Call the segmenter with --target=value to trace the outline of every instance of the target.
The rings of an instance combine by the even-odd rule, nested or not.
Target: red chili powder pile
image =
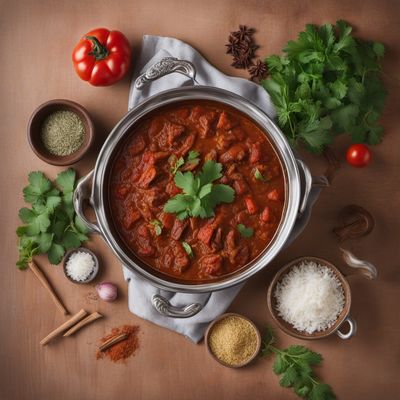
[[[136,351],[139,347],[139,340],[138,338],[139,326],[124,325],[124,326],[117,328],[113,328],[110,334],[107,335],[100,339],[100,344],[101,344],[114,337],[120,334],[126,333],[129,336],[124,340],[114,345],[108,349],[103,352],[99,350],[97,352],[96,358],[101,359],[107,357],[114,362],[125,362],[127,358],[135,354]]]

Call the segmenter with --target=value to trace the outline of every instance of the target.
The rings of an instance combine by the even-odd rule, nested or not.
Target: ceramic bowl
[[[205,334],[205,342],[207,351],[212,358],[221,364],[227,367],[232,368],[240,368],[245,366],[249,364],[256,358],[260,351],[262,341],[259,329],[255,325],[250,319],[242,315],[235,313],[225,313],[220,316],[210,323]],[[243,362],[244,363],[234,365],[228,364],[216,357],[211,350],[209,343],[209,337],[215,325],[222,320],[230,316],[234,316],[245,320],[250,323],[254,330],[256,334],[257,338],[257,343],[255,351],[253,355],[248,359]]]
[[[64,166],[73,164],[80,160],[86,153],[89,149],[94,139],[94,125],[86,109],[77,103],[69,100],[55,99],[42,104],[34,111],[28,123],[27,132],[28,140],[32,149],[37,156],[44,161],[50,164],[60,166]],[[84,139],[83,143],[79,149],[73,153],[67,156],[57,156],[49,153],[43,144],[41,138],[41,133],[42,125],[48,115],[56,111],[70,111],[76,113],[83,123],[85,131]]]
[[[353,318],[349,315],[351,304],[351,291],[347,280],[343,275],[333,264],[326,260],[321,258],[309,256],[305,256],[294,260],[288,263],[276,273],[268,289],[267,296],[267,302],[269,310],[274,320],[281,329],[286,333],[298,339],[318,339],[323,338],[335,333],[342,339],[348,339],[356,333],[356,323]],[[311,334],[297,330],[290,324],[283,319],[278,313],[276,309],[276,300],[274,294],[277,283],[296,265],[304,261],[311,261],[329,268],[339,280],[343,289],[345,300],[343,309],[338,316],[334,324],[329,328],[323,331],[316,331]],[[347,333],[343,333],[339,328],[347,322],[349,325],[349,329]]]
[[[70,250],[65,254],[63,262],[63,270],[65,275],[71,282],[79,284],[85,284],[90,282],[94,280],[98,273],[99,269],[99,264],[97,256],[90,250],[86,248],[82,247],[79,248]],[[86,280],[82,281],[78,281],[73,279],[72,277],[68,275],[66,269],[66,265],[68,261],[72,254],[76,253],[78,252],[84,252],[89,254],[93,257],[95,264],[94,270],[93,271]]]

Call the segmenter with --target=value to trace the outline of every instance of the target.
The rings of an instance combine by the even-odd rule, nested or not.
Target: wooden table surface
[[[64,278],[61,266],[50,266],[44,258],[38,258],[38,262],[57,289],[69,310],[74,313],[83,307],[91,311],[98,310],[106,316],[72,337],[55,341],[43,349],[39,344],[40,340],[65,320],[31,272],[17,270],[14,265],[17,255],[15,229],[18,224],[17,211],[24,204],[21,194],[30,170],[43,170],[52,178],[62,169],[46,165],[33,154],[26,139],[26,126],[31,112],[44,101],[55,98],[67,98],[83,104],[93,116],[97,130],[97,144],[90,156],[75,166],[82,176],[93,168],[98,150],[111,129],[127,110],[129,78],[110,88],[95,88],[79,80],[73,70],[70,59],[73,46],[82,34],[94,27],[103,26],[118,29],[127,34],[137,55],[142,34],[173,36],[192,44],[212,63],[226,73],[247,76],[229,66],[231,61],[224,48],[228,33],[242,23],[256,28],[260,56],[276,53],[308,23],[322,23],[345,19],[355,26],[360,36],[385,42],[387,53],[384,63],[385,81],[389,93],[383,119],[386,133],[382,144],[372,149],[374,160],[368,168],[357,170],[343,164],[332,187],[323,191],[308,226],[300,238],[277,257],[271,265],[249,281],[230,308],[253,319],[260,328],[274,325],[266,307],[266,289],[274,272],[285,262],[302,255],[322,256],[341,266],[338,245],[331,231],[340,208],[353,202],[370,210],[376,218],[376,227],[371,235],[350,246],[357,255],[377,264],[380,279],[372,282],[356,276],[350,279],[353,295],[352,314],[358,323],[358,335],[349,341],[342,341],[336,336],[313,342],[302,342],[277,331],[279,345],[304,344],[323,354],[324,362],[317,372],[321,379],[332,385],[338,399],[395,399],[399,392],[400,340],[399,284],[400,276],[399,237],[400,216],[399,161],[400,136],[399,131],[399,20],[400,2],[396,0],[269,1],[255,0],[227,0],[177,1],[125,0],[114,1],[1,0],[0,5],[0,22],[2,58],[0,65],[1,87],[1,143],[0,152],[1,168],[0,225],[1,251],[0,398],[4,400],[135,399],[295,399],[293,392],[280,387],[271,367],[271,360],[261,359],[247,369],[233,370],[220,366],[207,355],[203,344],[195,345],[183,337],[135,317],[128,311],[126,287],[118,260],[99,237],[93,237],[88,246],[100,256],[102,273],[101,278],[117,282],[121,294],[118,301],[111,304],[90,300],[95,285],[75,285]],[[140,325],[140,351],[125,364],[117,365],[105,360],[96,361],[95,354],[98,340],[113,327],[128,323]],[[323,172],[325,167],[322,157],[305,155],[314,175]],[[343,137],[333,146],[342,159],[349,139]]]

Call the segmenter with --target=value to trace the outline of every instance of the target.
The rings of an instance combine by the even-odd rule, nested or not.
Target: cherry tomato
[[[76,73],[84,80],[95,86],[106,86],[111,85],[119,80],[126,74],[129,69],[131,58],[131,50],[130,45],[126,37],[120,31],[110,31],[104,28],[99,28],[91,31],[84,35],[73,50],[72,59]]]
[[[370,162],[371,158],[371,153],[368,147],[363,144],[352,144],[348,149],[346,155],[346,159],[348,163],[352,166],[357,167],[364,167]]]

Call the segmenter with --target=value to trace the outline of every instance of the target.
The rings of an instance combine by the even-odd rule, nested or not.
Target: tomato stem
[[[104,59],[109,55],[109,52],[105,45],[104,47],[95,36],[86,36],[86,39],[91,41],[93,46],[92,50],[89,54],[89,55],[93,55],[95,57],[96,61]]]

